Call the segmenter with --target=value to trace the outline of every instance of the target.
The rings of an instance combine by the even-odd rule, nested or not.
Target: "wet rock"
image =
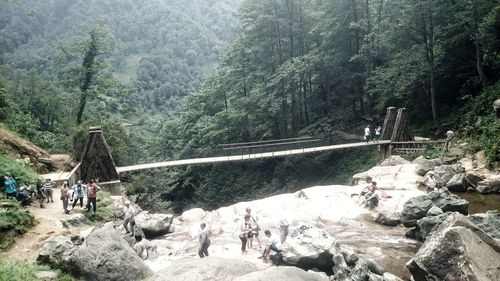
[[[368,267],[371,272],[377,275],[383,275],[385,271],[374,259],[368,259],[367,258],[366,263]]]
[[[392,166],[399,165],[408,164],[411,162],[405,159],[400,156],[396,155],[393,155],[383,161],[378,165],[383,166]]]
[[[140,280],[153,274],[151,270],[145,265],[143,261],[127,243],[120,236],[110,224],[108,224],[103,227],[95,230],[85,239],[85,243],[78,247],[65,258],[65,268],[74,275],[88,281],[111,280]]]
[[[406,264],[415,281],[446,280],[464,280],[465,275],[467,280],[488,281],[500,280],[500,270],[498,270],[498,260],[500,260],[500,244],[478,228],[462,215],[458,213],[453,213],[428,237],[414,258]]]
[[[401,221],[400,217],[395,214],[392,214],[388,215],[381,213],[379,213],[376,218],[375,221],[376,222],[383,225],[390,226],[396,226],[400,224],[401,222]]]
[[[63,262],[63,258],[65,254],[70,252],[75,246],[73,242],[71,241],[69,237],[63,236],[57,236],[47,240],[43,242],[41,246],[38,254],[37,261],[38,262],[49,265],[55,268],[62,268]]]
[[[332,268],[335,277],[337,281],[350,281],[349,277],[350,271],[350,269],[347,264],[342,254],[338,253],[337,253],[333,255],[332,260],[334,265]]]
[[[204,259],[196,258],[189,258],[173,261],[171,265],[156,274],[147,281],[181,281],[196,280],[219,281],[230,281],[247,274],[259,270],[254,264],[247,262],[234,259],[227,259],[215,257],[209,257]]]
[[[173,215],[167,214],[151,214],[147,211],[143,211],[136,216],[135,219],[137,226],[141,228],[144,234],[147,239],[151,239],[168,233],[171,224],[173,219]]]
[[[430,160],[425,159],[423,156],[421,156],[417,158],[411,163],[416,164],[417,164],[415,171],[418,175],[423,176],[428,172],[434,169],[435,164]]]
[[[468,215],[468,206],[469,204],[467,200],[461,198],[456,195],[451,193],[447,190],[444,189],[440,191],[436,191],[429,193],[429,197],[430,197],[434,205],[442,209],[443,212],[458,212],[464,215]]]
[[[500,213],[496,210],[492,211],[488,211],[487,213],[479,214],[475,214],[468,217],[468,219],[483,231],[492,237],[496,239],[500,239]]]
[[[442,214],[443,214],[443,213],[442,209],[436,206],[434,206],[430,209],[429,210],[426,215],[427,217],[432,216],[436,216]]]
[[[434,169],[438,186],[445,186],[446,183],[452,179],[454,175],[458,173],[462,173],[464,172],[463,168],[459,165],[457,164],[453,164],[455,165],[446,165],[436,166]]]
[[[467,186],[465,183],[465,174],[455,174],[446,184],[446,188],[451,191],[460,192],[466,191],[467,190]]]
[[[279,267],[270,267],[263,271],[253,272],[237,278],[233,281],[259,281],[263,280],[284,281],[325,281],[330,279],[321,276],[320,274],[307,272],[301,269],[294,267],[285,267],[281,266]],[[220,279],[213,279],[216,280],[222,280]],[[207,278],[202,280],[208,280]]]
[[[480,175],[476,174],[473,172],[469,172],[467,173],[466,174],[465,179],[466,185],[469,187],[473,187],[475,190],[477,187],[479,182],[484,180],[484,178]]]
[[[286,263],[292,265],[300,267],[300,268],[309,269],[315,268],[328,270],[331,266],[332,248],[336,245],[334,240],[331,236],[324,237],[320,229],[314,228],[310,228],[297,237],[289,239],[286,242],[283,246],[283,256]]]
[[[494,179],[496,180],[484,180],[479,182],[476,189],[479,192],[484,194],[489,193],[499,193],[500,191],[500,180]]]
[[[442,214],[434,216],[430,216],[422,218],[423,219],[418,220],[417,225],[417,232],[415,236],[416,238],[417,239],[422,241],[426,239],[426,238],[436,226],[438,226],[447,218],[450,213],[442,213]]]
[[[422,195],[410,199],[404,204],[402,213],[401,214],[401,221],[405,227],[413,227],[417,225],[417,220],[425,217],[430,208],[433,206],[433,203],[427,195]]]
[[[378,275],[374,274],[370,274],[368,281],[384,281],[384,280],[383,276]]]
[[[354,266],[355,264],[359,259],[359,258],[355,253],[354,249],[350,247],[344,245],[340,245],[340,252],[344,258],[346,263],[350,266]]]
[[[390,273],[387,272],[383,274],[383,281],[403,281],[402,279]]]

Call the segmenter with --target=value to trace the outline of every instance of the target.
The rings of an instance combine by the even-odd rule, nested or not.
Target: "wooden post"
[[[103,135],[100,127],[89,127],[89,133],[81,159],[80,170],[81,181],[87,182],[92,179],[97,179],[101,182],[115,181],[120,179],[118,172],[117,172],[115,164],[106,141]]]
[[[399,109],[398,109],[396,118],[393,131],[390,140],[394,142],[403,141],[413,141],[414,139],[413,135],[411,131],[410,124],[407,116],[407,112],[406,108],[401,108]]]
[[[384,120],[383,128],[381,134],[381,139],[383,140],[387,140],[391,139],[391,138],[395,123],[397,114],[397,109],[394,107],[388,107],[386,110],[386,114]]]

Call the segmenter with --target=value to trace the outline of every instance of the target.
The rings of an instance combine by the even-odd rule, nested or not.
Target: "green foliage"
[[[108,208],[112,203],[113,201],[109,192],[103,191],[99,191],[97,194],[97,201],[96,206],[97,204],[96,212],[94,213],[91,207],[91,211],[87,211],[83,212],[83,213],[88,220],[95,223],[100,222],[107,222],[112,221],[116,219],[116,217],[112,210]]]
[[[57,278],[51,280],[58,281],[70,281],[74,280],[72,277],[58,270],[54,270],[45,265],[41,265],[26,261],[22,260],[12,259],[0,259],[0,281],[23,281],[27,280],[40,281],[46,279],[41,279],[36,277],[36,273],[40,271],[55,271],[57,274]]]
[[[14,244],[13,237],[16,235],[20,235],[25,233],[31,228],[36,225],[36,221],[32,214],[27,210],[20,206],[20,204],[14,199],[7,199],[2,196],[0,198],[0,249],[3,251],[7,250]]]
[[[24,182],[34,182],[37,177],[36,172],[31,168],[13,159],[0,151],[0,175],[4,175],[9,172],[14,178],[17,182],[18,186],[19,185]]]

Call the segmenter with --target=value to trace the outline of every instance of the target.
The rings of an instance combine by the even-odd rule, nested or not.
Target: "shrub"
[[[86,211],[83,213],[88,220],[92,222],[112,221],[116,219],[115,215],[112,210],[108,208],[112,203],[113,201],[109,192],[103,191],[99,191],[97,194],[97,206],[95,214],[91,211]]]
[[[58,270],[53,270],[45,265],[41,265],[33,263],[26,261],[14,259],[0,259],[0,281],[15,281],[38,280],[45,280],[36,277],[36,273],[39,271],[55,271],[59,276],[55,279],[50,279],[57,281],[70,281],[74,280],[72,277]]]
[[[7,199],[2,195],[0,198],[0,249],[5,250],[9,249],[13,245],[14,241],[13,238],[17,235],[24,234],[31,228],[36,225],[36,221],[33,215],[29,211],[22,208],[18,202],[14,199]]]
[[[2,176],[2,179],[0,179],[0,183],[3,179],[3,174],[10,173],[17,181],[18,185],[22,183],[27,181],[32,182],[38,177],[35,171],[22,163],[18,162],[12,158],[7,155],[0,152],[0,176]]]

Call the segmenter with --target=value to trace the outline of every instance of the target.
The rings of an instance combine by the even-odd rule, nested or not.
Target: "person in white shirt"
[[[364,130],[364,140],[368,143],[371,137],[371,132],[370,127],[368,124],[367,126]]]
[[[148,246],[147,240],[143,239],[144,238],[140,235],[136,235],[135,237],[136,241],[135,246],[134,244],[133,248],[138,256],[142,258],[143,260],[147,259],[149,255],[148,252],[149,244]]]
[[[123,226],[126,232],[126,234],[130,233],[128,226],[130,223],[131,233],[132,231],[131,236],[134,236],[135,232],[135,219],[134,221],[135,211],[134,209],[131,205],[129,201],[126,201],[125,203],[125,207],[123,208],[124,214],[124,219]]]
[[[198,255],[202,258],[207,257],[209,256],[208,249],[209,245],[210,247],[210,232],[208,228],[206,226],[206,222],[205,224],[204,222],[200,224],[199,244]]]
[[[277,253],[277,254],[282,252],[282,247],[281,240],[279,236],[275,234],[272,234],[270,230],[265,230],[264,235],[269,238],[262,256],[262,259],[266,260],[270,257],[271,250]]]
[[[447,150],[451,147],[452,143],[452,140],[454,136],[454,132],[450,130],[449,129],[446,133],[446,139],[445,146],[445,150]]]

